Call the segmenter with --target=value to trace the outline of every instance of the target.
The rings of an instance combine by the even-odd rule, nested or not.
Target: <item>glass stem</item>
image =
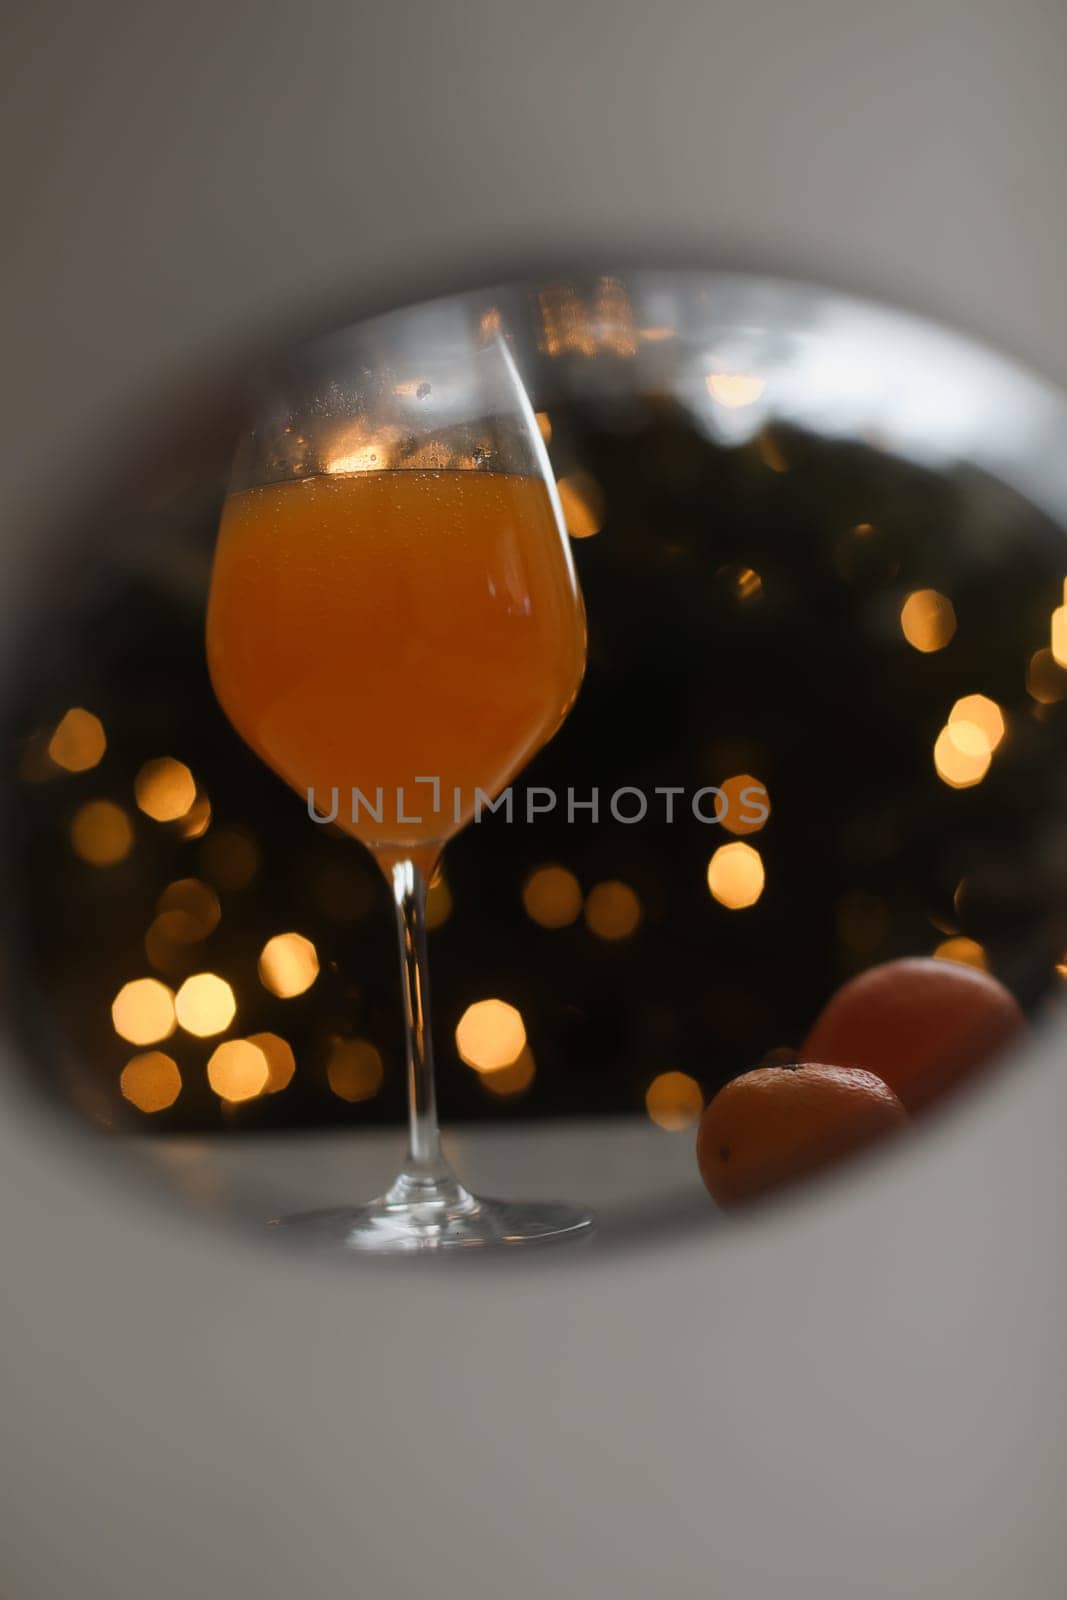
[[[401,965],[405,1023],[409,1124],[409,1141],[406,1168],[393,1190],[403,1189],[406,1202],[440,1199],[456,1183],[440,1149],[431,1040],[428,1023],[429,1011],[428,968],[425,929],[426,886],[424,875],[414,861],[395,861],[390,874],[396,911]]]

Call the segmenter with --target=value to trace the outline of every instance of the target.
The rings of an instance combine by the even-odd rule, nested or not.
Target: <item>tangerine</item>
[[[910,1113],[925,1108],[984,1065],[1026,1026],[1022,1010],[1007,989],[987,972],[963,964],[929,958],[905,958],[874,966],[845,983],[831,998],[814,1023],[801,1049],[804,1058],[834,1065],[863,1068],[880,1076],[895,1092]]]
[[[733,1206],[804,1176],[901,1127],[908,1119],[899,1099],[883,1081],[867,1070],[804,1062],[795,1066],[760,1067],[728,1082],[711,1101],[700,1120],[697,1142],[697,1159],[702,1178],[714,1199],[723,1207]]]

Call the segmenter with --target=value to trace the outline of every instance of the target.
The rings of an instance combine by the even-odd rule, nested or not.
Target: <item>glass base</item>
[[[402,1174],[385,1195],[362,1206],[313,1211],[275,1219],[271,1228],[328,1252],[346,1251],[375,1254],[389,1254],[541,1244],[588,1237],[594,1229],[594,1216],[583,1208],[563,1203],[507,1201],[475,1197],[450,1175],[425,1179]]]

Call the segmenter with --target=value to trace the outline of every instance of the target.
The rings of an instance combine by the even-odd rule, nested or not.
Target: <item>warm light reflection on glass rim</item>
[[[595,536],[602,528],[605,515],[603,494],[599,486],[589,473],[583,470],[576,470],[558,480],[557,488],[567,530],[572,538],[581,540]]]
[[[1061,398],[1011,361],[957,333],[903,311],[806,284],[752,274],[659,267],[604,271],[592,281],[560,277],[534,286],[532,331],[546,356],[611,354],[625,346],[646,358],[658,388],[675,389],[682,402],[692,402],[689,373],[664,363],[664,351],[698,353],[704,395],[709,373],[765,385],[759,400],[773,396],[775,422],[827,437],[874,438],[878,448],[935,468],[962,459],[1022,460],[1040,490],[1057,491],[1056,479],[1038,456],[1033,442],[1055,436],[1062,411]],[[531,300],[528,283],[500,289],[488,316],[506,337],[524,333]],[[446,320],[471,309],[472,298],[460,296],[412,309]]]

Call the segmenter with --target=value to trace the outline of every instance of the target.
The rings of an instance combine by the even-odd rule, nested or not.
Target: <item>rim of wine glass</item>
[[[275,314],[270,332],[243,335],[218,363],[202,358],[180,375],[150,386],[115,406],[101,424],[103,446],[93,484],[44,507],[32,526],[28,546],[38,554],[38,536],[53,546],[78,530],[164,463],[199,449],[225,467],[248,408],[256,377],[298,346],[308,346],[356,326],[454,300],[486,300],[580,282],[586,288],[603,279],[688,278],[733,295],[735,306],[754,293],[761,296],[765,316],[770,293],[777,298],[778,323],[767,331],[788,332],[782,312],[841,306],[885,333],[909,331],[942,351],[965,356],[991,386],[997,379],[1009,381],[1012,393],[1039,407],[1054,439],[1067,438],[1067,385],[949,316],[870,293],[861,286],[812,279],[774,267],[739,263],[724,255],[712,263],[686,249],[662,255],[622,248],[563,256],[497,258],[492,266],[476,274],[458,267],[420,267],[369,280],[359,289],[325,293],[316,309],[303,305]],[[995,453],[984,440],[975,441],[974,463],[999,478],[1009,471],[1021,496],[1067,524],[1067,452],[1059,464],[1034,439],[1000,439]]]

